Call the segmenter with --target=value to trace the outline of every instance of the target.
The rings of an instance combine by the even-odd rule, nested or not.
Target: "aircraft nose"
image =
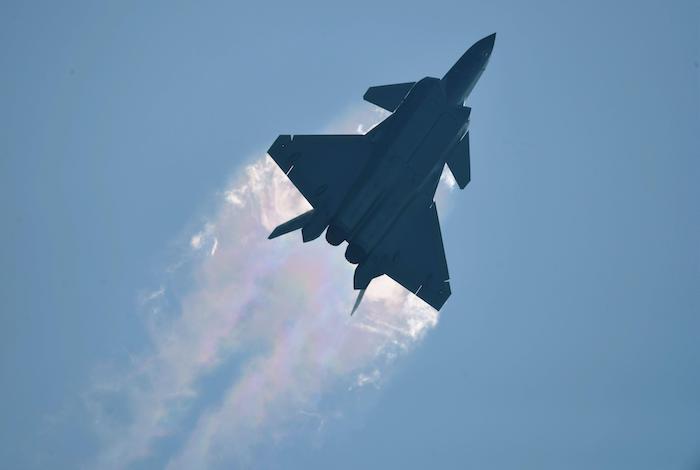
[[[461,104],[469,94],[484,70],[489,60],[495,41],[496,34],[494,33],[479,40],[471,46],[443,77],[446,89],[448,102],[454,104]]]
[[[496,37],[496,33],[495,33],[483,38],[477,42],[479,48],[483,55],[490,55],[493,49]]]

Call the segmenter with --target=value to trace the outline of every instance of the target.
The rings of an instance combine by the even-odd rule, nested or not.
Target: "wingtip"
[[[282,234],[279,226],[278,226],[271,232],[267,238],[270,240],[278,237]]]

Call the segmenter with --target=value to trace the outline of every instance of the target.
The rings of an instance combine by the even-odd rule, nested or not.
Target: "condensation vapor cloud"
[[[438,322],[438,313],[386,277],[373,281],[357,314],[348,316],[356,293],[352,289],[352,267],[344,260],[342,248],[329,246],[322,240],[302,245],[298,232],[272,241],[266,237],[276,225],[308,209],[308,205],[269,157],[263,154],[237,174],[199,230],[190,236],[174,275],[143,299],[150,346],[118,372],[102,373],[85,398],[97,425],[101,446],[95,465],[100,468],[122,468],[164,452],[163,460],[169,468],[214,468],[235,462],[244,467],[256,461],[256,449],[270,441],[283,439],[312,416],[322,428],[325,419],[317,404],[331,394],[354,394],[367,385],[379,385],[391,363],[413,346]],[[335,132],[364,132],[385,116],[374,111],[354,112],[329,130]],[[218,373],[222,391],[213,399],[207,395],[206,380]],[[444,194],[455,184],[449,178],[440,190]]]

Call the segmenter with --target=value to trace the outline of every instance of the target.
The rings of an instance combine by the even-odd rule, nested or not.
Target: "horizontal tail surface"
[[[303,228],[309,220],[310,220],[314,213],[313,209],[308,211],[276,227],[269,236],[268,239],[272,239],[296,230]]]

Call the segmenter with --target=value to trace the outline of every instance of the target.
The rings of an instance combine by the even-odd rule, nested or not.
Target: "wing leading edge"
[[[324,207],[327,211],[337,207],[345,196],[369,160],[371,153],[371,142],[363,135],[280,135],[267,152],[312,206],[315,208]]]

